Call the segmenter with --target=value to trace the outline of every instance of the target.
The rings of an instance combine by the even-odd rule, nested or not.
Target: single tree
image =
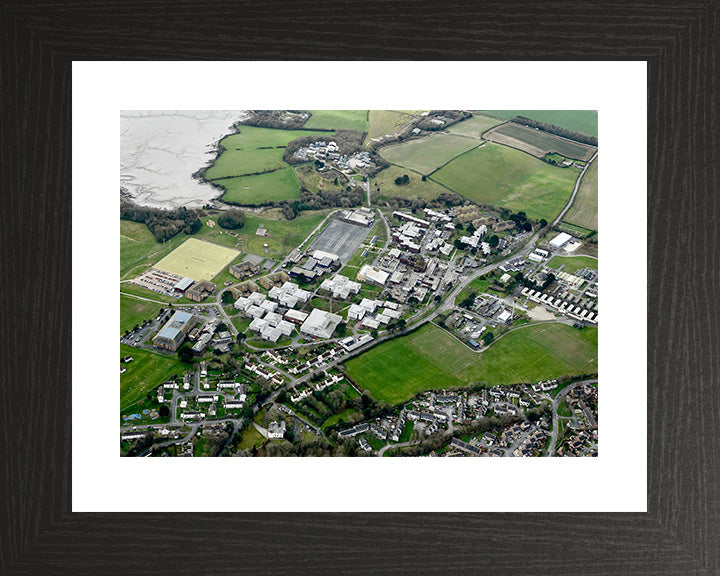
[[[178,351],[178,357],[183,363],[191,364],[194,356],[193,352],[191,348],[187,346],[182,346]]]
[[[228,305],[234,303],[235,299],[231,291],[230,290],[226,290],[221,294],[221,299],[222,303]]]

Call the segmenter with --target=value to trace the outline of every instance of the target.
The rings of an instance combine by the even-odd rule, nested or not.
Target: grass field
[[[448,129],[449,133],[474,138],[479,140],[484,132],[502,123],[502,120],[482,115],[477,114],[472,117],[455,124]]]
[[[120,333],[122,334],[127,330],[131,330],[138,324],[145,320],[150,320],[157,316],[160,309],[165,307],[165,305],[136,299],[131,297],[120,295]]]
[[[468,297],[471,291],[477,294],[487,291],[493,280],[481,278],[477,278],[472,281],[463,289],[455,300],[455,304],[458,305],[466,298]]]
[[[578,226],[574,224],[571,224],[563,220],[557,227],[561,231],[566,232],[580,239],[584,239],[596,233],[595,231]]]
[[[285,146],[294,139],[315,134],[325,136],[329,134],[300,130],[280,130],[241,125],[239,133],[230,135],[222,139],[220,143],[225,149],[212,166],[206,172],[205,177],[210,180],[232,176],[237,176],[251,174],[265,170],[286,166],[282,159]]]
[[[289,167],[285,167],[266,173],[228,178],[214,181],[226,189],[221,199],[244,205],[254,205],[269,202],[298,199],[300,186],[293,169]]]
[[[198,280],[209,280],[216,276],[232,261],[239,255],[238,251],[231,248],[200,240],[196,238],[190,238],[160,261],[155,264],[154,268],[182,276],[186,276]]]
[[[364,110],[311,110],[312,117],[305,123],[304,127],[308,129],[335,130],[352,130],[364,132],[368,131],[368,122],[367,117],[368,111]]]
[[[572,274],[579,269],[588,268],[598,271],[598,259],[587,256],[563,257],[555,256],[546,264],[550,268],[556,268],[562,265],[564,266],[562,271]]]
[[[598,137],[598,115],[596,111],[588,110],[496,110],[492,111],[489,110],[485,111],[477,111],[490,116],[506,120],[509,120],[517,115],[521,115],[531,119],[559,126],[571,130],[577,131],[590,136]]]
[[[174,241],[163,244],[157,241],[144,224],[130,221],[120,220],[120,275],[121,279],[133,278],[146,269],[152,264],[167,254],[176,246],[187,237],[184,233],[179,234]]]
[[[391,145],[381,149],[381,155],[390,162],[423,174],[429,174],[459,155],[477,146],[478,142],[462,136],[443,134],[432,134],[432,135],[398,144]]]
[[[576,329],[560,324],[543,324],[524,327],[508,333],[481,354],[476,354],[439,327],[428,325],[407,336],[395,339],[380,345],[346,363],[348,375],[355,380],[360,388],[368,390],[376,399],[395,404],[405,401],[424,390],[465,386],[472,382],[486,382],[488,386],[533,381],[571,374],[592,373],[597,371],[597,328]]]
[[[597,231],[598,221],[598,158],[596,158],[587,170],[581,182],[579,190],[572,205],[563,218],[568,222],[586,228]]]
[[[242,434],[242,438],[238,444],[238,448],[242,450],[249,450],[255,447],[259,447],[265,442],[265,438],[256,430],[254,426],[250,425]]]
[[[596,148],[562,138],[546,132],[512,123],[507,123],[485,134],[485,139],[519,149],[541,159],[548,153],[555,152],[567,158],[585,161],[590,160],[595,152]]]
[[[377,174],[372,180],[371,185],[371,191],[375,190],[376,183],[380,189],[380,197],[388,199],[392,197],[397,197],[412,200],[419,198],[428,201],[437,198],[440,194],[449,192],[448,190],[430,179],[423,182],[421,176],[407,169],[392,165]],[[409,184],[397,186],[394,182],[396,178],[401,177],[406,174],[409,176],[410,180]]]
[[[249,212],[245,213],[245,224],[243,228],[233,231],[237,236],[230,236],[227,231],[218,226],[208,227],[206,222],[210,219],[217,221],[217,216],[202,218],[203,228],[193,237],[261,256],[276,258],[286,255],[309,235],[313,230],[328,214],[327,209],[319,211],[305,211],[293,220],[263,218]],[[261,223],[268,232],[268,236],[256,236],[256,230]],[[263,244],[267,243],[269,252],[265,252]]]
[[[368,134],[366,140],[367,143],[371,138],[376,138],[390,134],[393,134],[399,131],[413,119],[414,116],[401,111],[381,110],[369,110],[369,121]]]
[[[504,146],[488,142],[483,145],[460,156],[433,174],[432,178],[475,202],[508,208],[515,211],[525,211],[530,218],[552,220],[566,204],[572,192],[578,173],[577,169],[555,167],[520,151]]]
[[[121,410],[145,397],[148,391],[153,389],[174,374],[181,376],[185,370],[191,367],[180,362],[177,358],[167,357],[148,351],[127,346],[120,344],[120,358],[129,355],[135,359],[131,362],[124,365],[127,369],[125,373],[120,375],[120,404]]]

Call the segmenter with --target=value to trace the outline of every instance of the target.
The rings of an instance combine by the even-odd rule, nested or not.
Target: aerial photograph
[[[128,457],[271,457],[275,456],[432,457],[598,457],[598,112],[589,110],[135,110],[120,112],[120,455]]]

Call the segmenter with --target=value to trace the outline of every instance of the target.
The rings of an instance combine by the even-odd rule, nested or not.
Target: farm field
[[[126,279],[134,277],[171,251],[172,247],[178,245],[178,241],[183,241],[187,237],[183,232],[172,241],[164,244],[157,241],[144,224],[136,222],[120,220],[120,279]]]
[[[174,374],[181,375],[189,366],[182,363],[177,358],[167,357],[145,350],[135,348],[120,344],[120,358],[129,355],[135,359],[131,362],[124,365],[128,371],[120,375],[120,406],[121,410],[143,398],[150,391]]]
[[[534,381],[572,374],[597,372],[597,328],[586,328],[581,331],[562,324],[541,324],[524,327],[508,333],[500,338],[487,351],[477,355],[438,326],[426,325],[410,335],[386,342],[346,363],[348,375],[356,381],[361,389],[367,389],[376,399],[395,404],[408,400],[420,391],[450,387],[466,386],[471,382],[486,382],[488,386]]]
[[[599,158],[596,158],[587,170],[581,182],[578,192],[572,205],[564,217],[565,221],[592,230],[597,230],[598,222],[598,162]]]
[[[421,176],[410,170],[396,166],[391,165],[380,172],[372,179],[371,186],[371,194],[375,193],[375,185],[380,187],[379,197],[388,199],[392,197],[397,197],[412,200],[419,198],[428,201],[435,199],[443,193],[447,193],[450,191],[428,178],[423,182]],[[406,174],[409,176],[410,180],[408,184],[402,185],[396,185],[394,182],[396,178],[401,177]]]
[[[572,274],[579,269],[588,268],[598,271],[598,259],[587,256],[561,257],[555,256],[548,262],[547,266],[555,269],[562,265],[564,266],[562,271]]]
[[[552,220],[566,204],[572,192],[578,173],[577,169],[555,167],[520,151],[504,146],[488,142],[481,147],[476,148],[455,159],[432,175],[432,179],[448,187],[471,200],[480,204],[488,204],[517,211],[525,211],[529,218]]]
[[[367,110],[311,110],[312,117],[305,123],[304,128],[309,129],[332,130],[352,130],[364,132],[368,130]]]
[[[369,110],[369,121],[368,134],[366,138],[366,144],[370,139],[396,133],[406,125],[413,120],[413,115],[402,111],[380,110]]]
[[[506,123],[485,134],[485,139],[521,150],[541,159],[548,153],[555,152],[567,158],[588,162],[596,151],[594,147],[588,146],[544,132],[513,123]]]
[[[516,116],[520,115],[535,120],[566,128],[567,129],[577,131],[590,136],[598,137],[598,115],[596,111],[590,110],[486,110],[482,111],[475,111],[497,118],[505,120],[509,120]]]
[[[380,153],[385,159],[394,164],[404,167],[422,174],[430,174],[457,156],[477,146],[478,142],[462,136],[443,134],[434,134],[429,136],[382,148]]]
[[[196,280],[209,280],[217,275],[233,260],[240,254],[237,250],[194,238],[190,238],[156,264],[155,268],[178,275],[192,278]]]
[[[120,295],[120,333],[122,334],[127,330],[131,330],[138,324],[145,320],[150,320],[157,316],[160,309],[166,305],[140,300],[128,296]]]
[[[293,169],[289,167],[285,167],[267,173],[227,178],[214,181],[226,189],[221,199],[243,205],[255,205],[270,202],[299,199],[299,182]]]
[[[451,126],[448,130],[451,134],[455,134],[469,137],[477,139],[481,139],[482,134],[486,131],[502,123],[503,120],[498,119],[482,115],[475,114],[474,116]]]

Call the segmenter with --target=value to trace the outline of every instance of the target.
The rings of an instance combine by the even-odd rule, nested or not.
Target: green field
[[[563,218],[568,222],[592,230],[597,230],[598,222],[598,158],[596,158],[587,170],[581,182],[578,192],[572,205]]]
[[[592,269],[596,271],[598,270],[598,260],[589,256],[585,256],[563,257],[555,256],[547,263],[547,267],[557,269],[559,266],[564,265],[562,271],[572,274],[579,269],[586,268]]]
[[[221,199],[243,205],[255,205],[270,202],[298,199],[300,187],[293,168],[287,167],[261,174],[227,178],[214,181],[226,189]]]
[[[595,234],[597,240],[597,235],[595,231],[578,226],[574,224],[571,224],[563,220],[561,223],[557,225],[557,229],[561,231],[566,232],[577,238],[581,239],[585,239],[594,234]]]
[[[167,254],[188,236],[183,233],[179,234],[174,240],[166,243],[158,243],[144,224],[130,221],[120,220],[120,279],[133,278],[146,269],[152,264]]]
[[[195,280],[210,280],[217,275],[232,261],[240,254],[237,250],[194,238],[190,238],[153,266],[155,268],[181,276],[193,278]]]
[[[477,139],[480,139],[484,132],[503,122],[501,120],[482,115],[477,115],[477,114],[472,117],[455,124],[448,129],[450,133],[469,137]]]
[[[145,320],[151,320],[157,316],[160,309],[165,307],[165,305],[136,299],[128,296],[120,295],[120,333],[122,334],[127,330],[131,330],[138,324]]]
[[[210,180],[232,176],[237,176],[251,174],[265,170],[286,166],[282,159],[285,146],[294,139],[315,134],[327,138],[328,133],[306,131],[302,130],[283,130],[240,125],[238,133],[227,136],[219,142],[225,149],[215,162],[206,172],[205,177]]]
[[[598,137],[598,116],[597,111],[587,110],[487,110],[485,111],[476,111],[504,120],[509,120],[518,115],[524,116],[528,118],[562,127],[570,130],[577,131],[590,136]]]
[[[429,136],[397,144],[390,145],[381,149],[381,155],[387,160],[392,163],[423,174],[430,174],[457,156],[477,146],[479,142],[462,136],[443,134],[433,134]]]
[[[515,149],[488,142],[483,145],[460,156],[433,174],[432,178],[471,200],[480,204],[488,204],[517,211],[525,211],[529,218],[552,220],[566,204],[571,195],[578,173],[577,169],[556,167]]]
[[[366,142],[372,138],[376,138],[390,134],[396,133],[413,120],[413,116],[404,112],[388,110],[371,110],[369,113],[369,127]]]
[[[121,410],[134,403],[144,398],[148,391],[153,389],[173,375],[181,376],[190,366],[182,363],[177,358],[164,356],[145,350],[135,348],[120,344],[120,358],[129,355],[135,359],[127,364],[122,364],[128,369],[125,373],[120,375],[120,404]]]
[[[355,380],[360,388],[368,390],[376,399],[395,404],[408,400],[420,391],[465,386],[472,382],[486,382],[488,386],[534,381],[567,375],[597,372],[597,328],[575,329],[562,324],[541,324],[524,327],[510,332],[500,338],[485,352],[478,355],[437,326],[427,325],[407,336],[394,339],[346,362],[348,375]]]
[[[312,117],[305,123],[304,128],[310,129],[331,130],[352,130],[364,132],[368,132],[368,122],[367,117],[368,111],[364,110],[311,110]]]
[[[318,211],[304,211],[297,217],[291,221],[285,220],[277,210],[278,219],[261,217],[249,212],[245,212],[245,224],[243,228],[231,231],[238,236],[231,236],[228,232],[217,225],[213,227],[206,226],[209,219],[217,222],[217,216],[200,218],[204,227],[193,237],[238,250],[270,258],[276,258],[286,255],[309,235],[328,214],[328,209]],[[257,236],[256,232],[259,225],[263,225],[268,232],[268,236]],[[265,242],[269,245],[267,254],[264,247]]]
[[[238,448],[242,450],[249,450],[255,447],[260,447],[265,441],[265,439],[251,424],[242,434],[242,438],[238,444]]]
[[[475,292],[476,295],[486,292],[493,281],[492,279],[478,278],[473,280],[463,289],[455,300],[455,304],[457,305],[470,295],[470,292]]]
[[[374,192],[376,184],[380,187],[379,197],[388,199],[392,197],[397,197],[412,200],[419,198],[428,201],[433,200],[443,193],[448,193],[448,190],[430,179],[422,180],[421,176],[410,170],[392,165],[377,174],[372,180],[371,185],[371,191]],[[401,185],[394,184],[396,178],[401,177],[407,174],[410,179],[409,184]]]
[[[542,159],[548,153],[555,152],[567,158],[586,161],[591,159],[596,149],[592,147],[556,136],[547,132],[513,123],[507,123],[485,135],[486,139],[519,149]]]

